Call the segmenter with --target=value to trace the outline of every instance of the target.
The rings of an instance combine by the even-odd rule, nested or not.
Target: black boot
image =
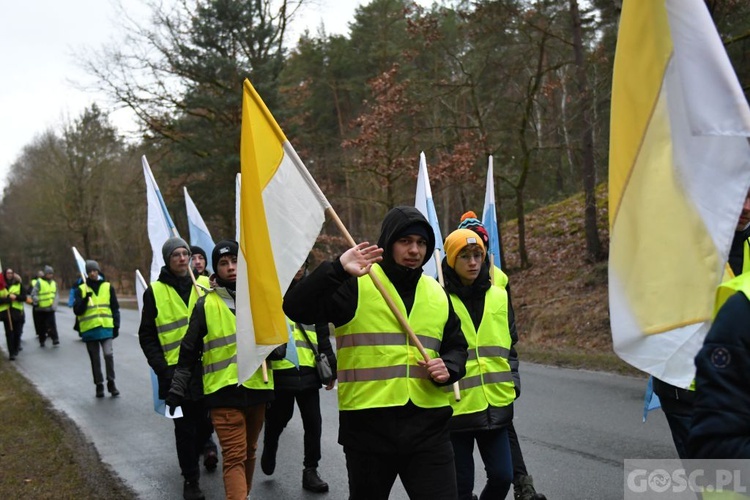
[[[114,397],[119,396],[120,392],[117,388],[115,384],[114,380],[111,380],[107,382],[107,388],[113,398]]]
[[[546,500],[546,496],[536,492],[533,484],[533,480],[531,476],[525,475],[527,476],[519,476],[514,482],[514,500]]]
[[[183,493],[183,498],[186,500],[205,500],[204,494],[200,488],[198,478],[193,480],[185,480],[184,484]]]
[[[204,455],[203,464],[205,468],[208,472],[213,472],[217,469],[218,461],[217,451],[213,449],[209,448],[204,451]]]
[[[264,446],[261,458],[261,469],[263,473],[269,476],[273,474],[275,470],[276,462],[276,454],[278,446],[278,442],[264,442]]]
[[[322,480],[317,471],[317,468],[310,467],[303,470],[303,489],[318,493],[329,492],[329,484]]]
[[[96,397],[99,398],[103,398],[105,394],[104,393],[104,387],[102,383],[97,383],[96,386]]]

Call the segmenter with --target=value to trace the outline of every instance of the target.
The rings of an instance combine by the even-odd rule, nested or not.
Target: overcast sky
[[[91,95],[78,90],[73,82],[85,82],[91,79],[77,64],[73,54],[82,52],[87,48],[99,48],[112,39],[118,39],[114,5],[111,0],[38,0],[16,1],[1,1],[0,32],[0,158],[0,188],[4,187],[10,166],[20,154],[23,147],[50,127],[58,132],[65,119],[75,118],[88,106],[97,101],[106,110],[111,106],[103,96]],[[345,33],[358,5],[367,4],[370,0],[315,0],[316,6],[299,16],[295,22],[300,33],[307,27],[314,33],[323,19],[327,33]],[[122,0],[132,17],[145,19],[147,11],[140,0]],[[129,112],[122,110],[111,116],[113,123],[122,129],[133,128]]]

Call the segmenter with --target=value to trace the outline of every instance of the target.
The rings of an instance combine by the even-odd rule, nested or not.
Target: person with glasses
[[[513,417],[513,403],[516,396],[512,369],[509,359],[516,339],[511,333],[508,320],[508,302],[506,289],[491,284],[488,267],[485,263],[486,250],[483,241],[473,230],[457,229],[446,238],[444,246],[446,255],[442,263],[445,286],[454,309],[461,321],[461,328],[468,344],[468,358],[465,377],[459,381],[460,401],[456,400],[451,390],[446,395],[453,408],[453,415],[449,423],[450,435],[454,451],[459,500],[472,500],[474,483],[474,442],[478,445],[487,475],[487,483],[478,498],[482,500],[505,498],[510,488],[513,477],[513,467],[507,428]]]
[[[143,295],[143,308],[138,335],[141,347],[158,380],[160,398],[166,400],[179,357],[180,344],[187,330],[189,317],[199,297],[189,274],[190,256],[189,245],[179,237],[168,238],[161,249],[165,264],[162,268],[158,279],[150,285]],[[202,500],[204,496],[199,485],[200,472],[199,459],[213,431],[208,409],[204,406],[201,366],[196,365],[185,394],[182,406],[183,417],[173,420],[178,461],[184,479],[183,496],[186,500]],[[208,462],[204,464],[208,470],[215,470],[217,462],[213,462],[210,468]]]

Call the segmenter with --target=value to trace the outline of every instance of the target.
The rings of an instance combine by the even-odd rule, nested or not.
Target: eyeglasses
[[[484,256],[481,252],[472,252],[470,253],[466,252],[468,253],[463,253],[459,254],[458,258],[462,260],[467,261],[475,260],[482,261]]]
[[[170,257],[173,258],[181,258],[185,257],[186,258],[190,256],[190,253],[186,251],[182,251],[180,252],[176,251],[172,253]]]

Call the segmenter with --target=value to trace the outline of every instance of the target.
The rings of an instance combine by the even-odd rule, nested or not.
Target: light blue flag
[[[645,394],[644,399],[643,422],[646,422],[647,416],[649,412],[655,409],[661,408],[659,396],[654,393],[653,388],[653,378],[651,375],[648,380]]]
[[[440,264],[445,254],[443,246],[443,239],[440,228],[432,195],[427,169],[425,155],[421,151],[415,201],[415,206],[426,218],[434,231],[435,237],[435,252],[428,262],[423,267],[423,272],[428,275],[437,278]]]
[[[485,199],[482,217],[482,223],[488,233],[489,239],[489,251],[493,258],[495,267],[501,268],[501,254],[499,234],[496,210],[494,185],[493,168],[493,157],[489,155],[489,162],[487,175]]]
[[[159,398],[158,383],[157,377],[153,369],[149,369],[152,388],[153,407],[155,412],[162,416],[165,416],[166,408],[165,401]],[[138,305],[139,315],[142,313],[143,303],[143,295],[147,287],[146,282],[139,270],[135,270],[135,281],[136,297]]]
[[[189,195],[187,190],[184,186],[184,193],[191,245],[200,247],[210,255],[215,244],[207,227],[202,217],[193,201]],[[212,262],[207,259],[206,266],[210,273],[213,273]]]
[[[287,321],[288,327],[288,338],[286,354],[285,359],[293,363],[297,367],[299,367],[299,363],[298,354],[296,346],[296,341],[294,337],[294,326]]]
[[[165,204],[164,200],[156,182],[145,155],[143,155],[142,162],[146,186],[147,204],[147,226],[149,239],[152,250],[152,260],[150,272],[150,281],[156,281],[160,273],[161,267],[165,265],[161,250],[165,241],[171,237],[179,235]]]

